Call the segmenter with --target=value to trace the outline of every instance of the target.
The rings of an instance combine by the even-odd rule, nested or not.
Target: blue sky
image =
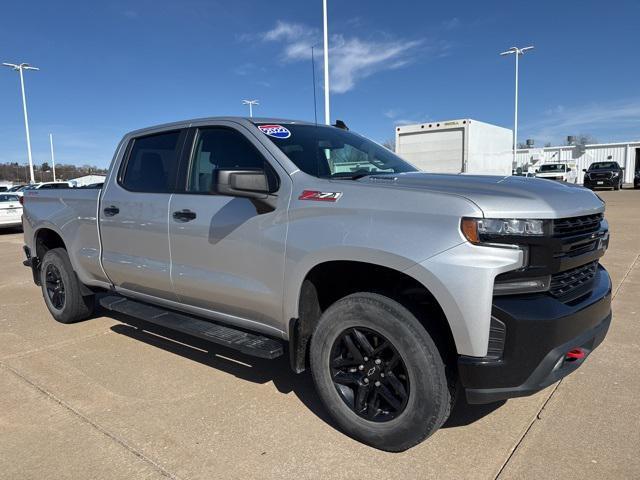
[[[569,134],[590,133],[602,142],[640,139],[640,1],[436,1],[329,0],[333,119],[342,118],[351,128],[382,142],[392,136],[395,124],[469,117],[511,128],[513,112],[514,57],[501,57],[497,54],[513,45],[537,47],[521,61],[520,139],[533,138],[539,146],[548,141],[558,143]],[[57,162],[107,166],[119,137],[126,131],[159,123],[202,116],[247,114],[242,98],[259,98],[258,114],[313,120],[313,95],[309,46],[321,40],[321,0],[235,1],[180,0],[176,1],[135,0],[118,2],[58,1],[4,2],[0,8],[0,61],[32,63],[42,71],[25,73],[35,163],[49,160],[48,132],[54,133]],[[5,67],[0,72],[0,161],[27,161],[18,75]],[[323,120],[321,46],[317,48],[318,116]]]

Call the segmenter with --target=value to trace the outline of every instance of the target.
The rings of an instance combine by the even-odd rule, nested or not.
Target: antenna
[[[313,91],[314,113],[314,118],[316,126],[317,126],[317,111],[316,88],[315,66],[315,62],[314,51],[315,46],[314,44],[311,48],[312,71]]]

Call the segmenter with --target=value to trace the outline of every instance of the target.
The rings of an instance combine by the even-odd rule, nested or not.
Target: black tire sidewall
[[[439,428],[449,415],[450,397],[443,361],[433,341],[417,319],[405,307],[383,295],[360,293],[343,298],[328,308],[322,316],[312,339],[310,355],[312,374],[319,394],[334,419],[345,433],[377,448],[392,451],[402,451],[422,441]],[[396,418],[386,422],[373,422],[360,417],[347,406],[339,395],[332,380],[329,365],[331,349],[338,336],[345,330],[352,327],[362,327],[371,329],[379,333],[392,343],[404,361],[409,378],[409,399],[404,411]]]
[[[40,279],[42,291],[45,303],[49,311],[54,319],[62,323],[73,323],[82,319],[87,313],[83,311],[84,301],[80,291],[80,285],[67,254],[66,250],[59,248],[48,250],[45,254],[40,267]],[[46,290],[46,271],[48,265],[54,265],[59,271],[65,291],[65,301],[62,309],[56,309],[52,304]]]

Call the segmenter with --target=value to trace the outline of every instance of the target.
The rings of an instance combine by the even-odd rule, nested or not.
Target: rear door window
[[[136,192],[157,193],[169,193],[175,191],[176,176],[178,168],[178,161],[181,151],[183,136],[183,131],[178,130],[136,138],[131,146],[124,172],[121,176],[120,183],[125,189]]]

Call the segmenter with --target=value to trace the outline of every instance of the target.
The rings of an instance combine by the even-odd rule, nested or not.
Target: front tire
[[[449,416],[452,400],[445,371],[445,364],[433,340],[414,315],[402,305],[388,297],[371,293],[356,293],[337,301],[324,312],[311,339],[310,356],[311,370],[318,393],[327,409],[342,430],[353,438],[379,449],[389,451],[403,451],[423,441],[440,428]]]
[[[94,295],[85,296],[81,295],[81,285],[73,269],[66,250],[62,248],[56,248],[46,251],[40,267],[40,282],[45,303],[54,319],[61,323],[68,324],[77,322],[86,319],[94,312]]]

